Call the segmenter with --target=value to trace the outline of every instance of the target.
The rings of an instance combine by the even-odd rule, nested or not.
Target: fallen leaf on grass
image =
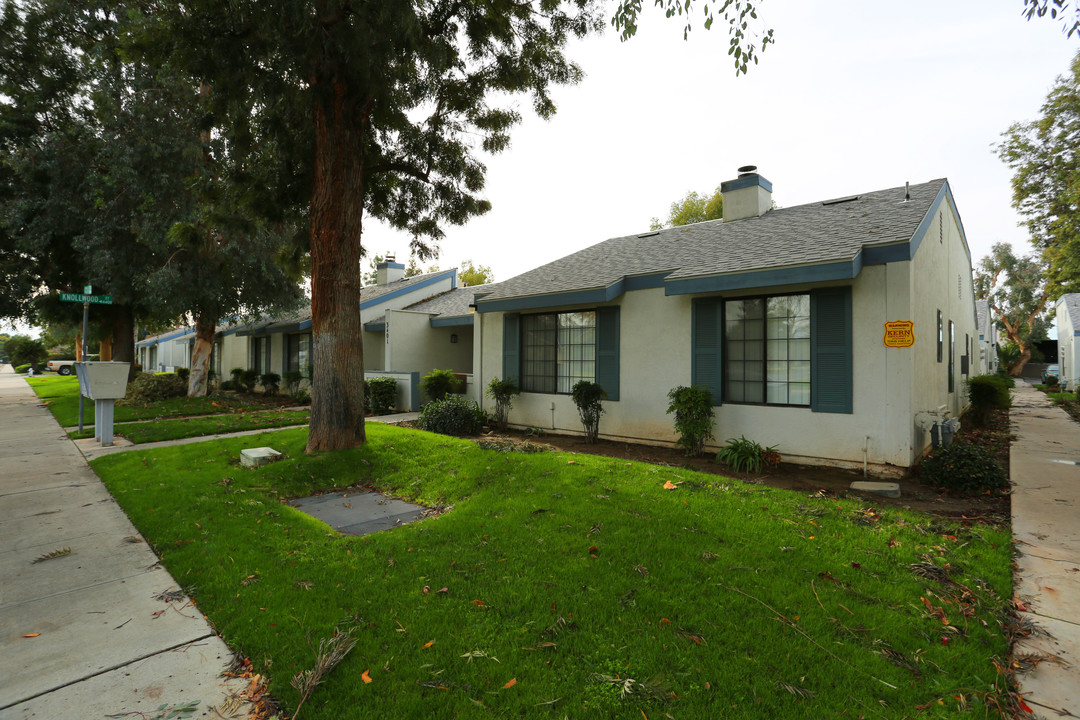
[[[361,680],[366,684],[373,682],[369,675],[369,670],[365,670],[361,676]]]
[[[39,633],[30,633],[22,635],[25,638],[30,638],[37,637],[41,634]]]
[[[516,678],[513,678],[507,682],[503,687],[503,689],[508,689],[512,687],[517,683]]]
[[[676,488],[679,487],[675,484],[674,484],[669,480],[664,482],[666,483],[663,485],[663,489],[671,490]]]
[[[421,649],[426,649],[432,646],[435,642],[435,640],[431,640],[423,645]]]
[[[448,587],[444,587],[436,591],[436,594],[446,594],[449,592]]]
[[[486,604],[481,600],[474,600],[473,599],[472,604],[482,607]]]

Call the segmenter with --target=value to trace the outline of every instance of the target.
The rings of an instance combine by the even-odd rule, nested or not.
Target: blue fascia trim
[[[918,227],[909,242],[910,246],[909,259],[913,259],[932,223],[934,217],[943,202],[948,199],[950,208],[960,232],[961,239],[967,258],[971,263],[971,255],[965,231],[957,209],[955,200],[952,194],[950,185],[946,179],[937,196]]]
[[[757,173],[752,173],[742,177],[732,180],[722,182],[721,187],[721,193],[756,186],[760,186],[771,193],[773,189],[772,183]]]
[[[476,302],[478,313],[516,311],[548,308],[567,305],[607,303],[622,294],[624,283],[621,279],[606,288],[561,292],[542,295]]]
[[[863,260],[863,265],[865,266],[885,264],[891,262],[896,262],[909,261],[911,257],[910,243],[906,242],[901,243],[877,246],[864,246],[862,250]]]
[[[722,291],[854,279],[863,266],[861,253],[851,260],[817,265],[792,267],[705,277],[699,277],[671,280],[665,282],[665,295],[697,294]]]
[[[474,325],[475,316],[470,314],[466,316],[433,317],[429,320],[431,328],[442,327],[469,326]]]
[[[190,329],[183,329],[174,331],[140,341],[136,343],[136,347],[151,347],[177,338],[190,332]]]
[[[423,288],[442,281],[449,275],[451,280],[451,286],[456,288],[456,269],[451,269],[440,273],[422,281],[414,283],[398,289],[378,296],[360,304],[361,310],[376,306],[386,301],[409,294]]]
[[[648,289],[654,289],[664,287],[665,280],[673,271],[662,272],[636,276],[626,276],[623,280],[623,286],[625,292]]]
[[[364,331],[371,332],[385,332],[385,323],[368,323],[363,326]]]
[[[303,331],[311,328],[313,324],[313,319],[308,319],[301,322],[299,326],[299,330]]]
[[[1074,337],[1080,337],[1080,330],[1077,330],[1073,332]]]
[[[405,269],[405,265],[401,263],[385,261],[376,265],[376,269]]]

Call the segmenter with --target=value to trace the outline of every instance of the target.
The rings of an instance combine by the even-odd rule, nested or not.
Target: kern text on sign
[[[913,321],[891,321],[884,323],[884,334],[883,341],[885,346],[891,348],[905,348],[914,346],[915,340],[913,328],[914,324]]]

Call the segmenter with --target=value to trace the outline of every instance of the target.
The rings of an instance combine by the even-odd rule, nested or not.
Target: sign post
[[[111,296],[105,295],[92,295],[92,285],[85,285],[82,294],[74,293],[60,293],[60,301],[65,302],[81,302],[83,306],[83,318],[81,352],[83,362],[86,362],[87,347],[88,313],[90,304],[112,304],[113,300]],[[79,402],[78,433],[82,435],[84,422],[84,395],[80,392]]]

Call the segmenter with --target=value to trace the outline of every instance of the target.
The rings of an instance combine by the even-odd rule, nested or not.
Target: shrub
[[[578,410],[585,433],[586,442],[592,444],[596,443],[598,439],[598,429],[600,417],[604,412],[601,401],[608,396],[599,384],[585,380],[581,380],[572,387],[571,396]]]
[[[190,369],[185,367],[177,367],[175,370],[175,374],[179,377],[182,382],[186,384],[189,382],[190,374]]]
[[[998,375],[981,375],[971,377],[967,382],[968,396],[972,406],[971,415],[976,425],[983,426],[989,420],[993,410],[998,409],[1005,410],[1011,406],[1011,397],[1008,384],[1005,379]]]
[[[298,389],[303,378],[303,374],[297,370],[288,370],[283,373],[283,377],[286,394],[294,396]]]
[[[745,471],[759,473],[766,466],[774,466],[780,463],[780,455],[775,451],[776,446],[764,447],[757,443],[740,436],[738,439],[732,438],[727,440],[725,446],[720,449],[717,454],[717,460],[727,465],[737,472]]]
[[[270,372],[259,376],[259,383],[263,388],[265,395],[276,395],[279,390],[279,385],[281,378],[277,373]]]
[[[291,396],[294,402],[298,405],[309,405],[311,400],[310,393],[306,388],[299,388],[291,394]]]
[[[421,388],[431,401],[444,400],[450,393],[457,393],[461,392],[462,381],[457,378],[452,370],[443,370],[435,369],[421,380]]]
[[[237,367],[230,370],[231,384],[232,389],[238,391],[242,391],[244,386],[243,377],[245,370],[244,368]]]
[[[242,371],[241,380],[244,390],[249,393],[253,392],[258,382],[260,375],[256,369],[247,369]]]
[[[1008,475],[988,451],[981,447],[958,439],[946,447],[940,447],[933,451],[919,466],[919,475],[928,484],[960,494],[980,494],[988,491],[996,493],[1007,490],[1009,486]]]
[[[19,374],[27,374],[31,366],[29,363],[25,364],[18,365],[14,367],[15,372]]]
[[[417,426],[424,430],[448,435],[461,436],[477,435],[482,429],[485,417],[483,412],[476,403],[458,395],[450,395],[444,399],[428,403],[421,411],[417,421]]]
[[[995,373],[996,377],[1002,378],[1006,385],[1010,389],[1015,387],[1015,378],[1009,374],[1008,370],[1004,366],[1000,366]]]
[[[496,377],[489,383],[486,394],[495,401],[495,421],[499,431],[505,431],[508,423],[508,414],[512,406],[513,397],[521,393],[513,379],[500,379]]]
[[[229,380],[225,380],[220,383],[219,390],[224,391],[230,391],[234,389],[233,381]]]
[[[390,413],[396,408],[397,390],[397,381],[390,377],[377,377],[368,382],[369,392],[365,395],[370,398],[370,408],[372,413],[376,415],[382,415]]]
[[[707,388],[699,386],[679,386],[669,391],[668,396],[670,402],[666,413],[675,413],[675,429],[679,436],[677,444],[687,449],[688,455],[700,456],[706,442],[713,438],[713,409],[711,392]]]
[[[187,396],[187,386],[177,374],[171,373],[156,374],[152,373],[140,373],[128,384],[125,398],[118,401],[118,404],[127,405],[144,405],[176,397]]]

